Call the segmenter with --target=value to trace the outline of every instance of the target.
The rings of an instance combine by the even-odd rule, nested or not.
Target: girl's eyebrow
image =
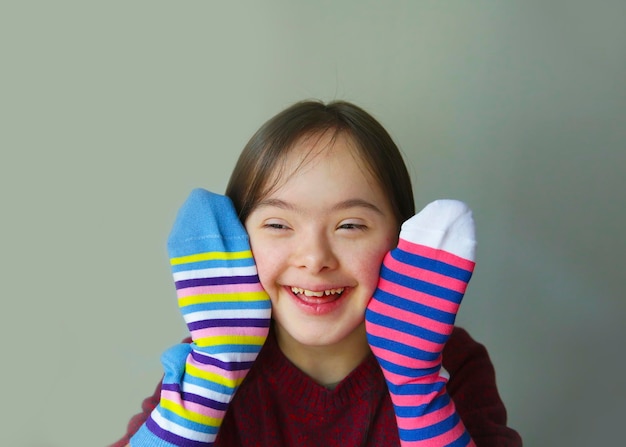
[[[361,199],[355,198],[357,199],[350,199],[340,202],[334,206],[333,206],[332,210],[334,211],[343,210],[351,208],[365,208],[373,211],[383,216],[383,212],[374,204],[368,201]]]
[[[297,207],[295,205],[285,201],[278,199],[268,198],[270,199],[265,199],[258,202],[253,208],[270,207],[274,207],[286,210],[293,211],[297,211]]]
[[[349,199],[338,203],[333,206],[330,211],[339,211],[354,208],[363,208],[371,210],[383,216],[384,214],[381,209],[371,202],[362,199],[357,198],[353,199]],[[275,207],[286,210],[298,212],[299,208],[295,204],[278,199],[271,198],[260,201],[254,208],[267,207]]]

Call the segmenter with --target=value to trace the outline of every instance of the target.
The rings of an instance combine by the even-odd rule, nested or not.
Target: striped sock
[[[131,440],[132,447],[147,446],[169,447],[173,446],[198,447],[212,446],[229,403],[257,356],[268,334],[271,308],[269,298],[259,282],[247,235],[229,199],[202,189],[195,189],[180,210],[168,241],[168,250],[180,308],[193,340],[190,345],[179,345],[165,352],[162,358],[165,371],[160,402],[146,422]]]
[[[366,328],[368,340],[385,376],[394,406],[402,446],[461,446],[474,445],[446,390],[447,374],[442,368],[442,354],[444,346],[451,334],[458,309],[473,271],[475,246],[474,225],[470,210],[461,202],[450,200],[439,200],[432,203],[402,225],[398,247],[387,254],[383,262],[378,287],[366,311]]]

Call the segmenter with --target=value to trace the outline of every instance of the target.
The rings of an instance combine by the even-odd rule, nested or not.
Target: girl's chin
[[[328,353],[332,351],[339,353],[352,355],[362,350],[369,351],[363,322],[356,321],[343,323],[340,328],[333,324],[309,324],[290,321],[285,326],[276,321],[276,332],[279,345],[285,354],[292,360],[301,356],[307,356],[310,347],[319,353],[324,352]]]

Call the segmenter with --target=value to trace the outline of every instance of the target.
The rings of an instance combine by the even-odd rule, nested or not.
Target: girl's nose
[[[316,273],[337,268],[338,264],[338,260],[336,256],[331,242],[327,235],[317,234],[310,234],[300,240],[296,249],[295,263],[297,267],[309,270],[313,273]]]

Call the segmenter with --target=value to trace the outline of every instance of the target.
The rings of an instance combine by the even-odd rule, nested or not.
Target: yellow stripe
[[[186,373],[199,378],[231,388],[234,388],[241,384],[243,377],[238,379],[231,379],[212,372],[202,370],[188,363],[186,366]]]
[[[236,302],[240,301],[243,302],[264,301],[270,299],[265,291],[258,291],[256,292],[243,292],[223,294],[202,294],[183,297],[178,299],[178,303],[180,307],[197,304],[219,302]]]
[[[165,399],[161,399],[160,403],[162,407],[174,413],[183,418],[203,425],[215,427],[219,427],[223,418],[217,418],[211,417],[197,413],[187,409],[180,405],[170,400]]]
[[[208,347],[226,345],[251,345],[262,346],[267,337],[257,336],[235,335],[229,335],[227,336],[214,336],[202,338],[195,340],[196,344],[200,347]]]
[[[234,252],[209,252],[172,258],[170,260],[171,266],[177,265],[212,260],[233,260],[251,258],[252,254],[250,250]]]

